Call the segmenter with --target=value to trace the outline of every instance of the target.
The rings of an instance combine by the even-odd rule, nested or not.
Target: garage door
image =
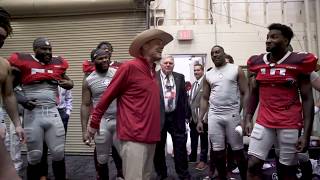
[[[111,42],[114,48],[113,60],[121,61],[129,59],[128,50],[129,45],[135,35],[145,29],[145,12],[139,11],[131,12],[111,13],[91,15],[79,15],[55,17],[38,17],[13,19],[12,23],[14,32],[11,38],[8,38],[4,47],[0,52],[0,56],[7,57],[14,52],[25,52],[32,53],[32,44],[34,39],[38,37],[48,37],[52,43],[53,49],[53,54],[65,57],[69,61],[70,67],[67,73],[74,81],[75,85],[72,90],[73,96],[73,109],[69,123],[66,147],[66,152],[74,154],[87,153],[92,152],[92,148],[85,147],[82,142],[82,138],[80,118],[81,90],[81,85],[83,76],[82,69],[82,63],[84,59],[89,59],[91,50],[101,41],[107,41]]]

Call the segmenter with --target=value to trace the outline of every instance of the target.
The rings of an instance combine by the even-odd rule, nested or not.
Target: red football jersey
[[[84,60],[82,64],[83,69],[83,73],[88,74],[86,73],[90,73],[94,71],[95,71],[95,66],[93,62],[92,64],[92,62],[88,60]],[[110,63],[110,67],[117,69],[118,69],[121,64],[122,64],[121,62],[113,61]]]
[[[54,80],[58,81],[62,79],[62,73],[63,75],[68,67],[68,62],[64,59],[61,57],[52,57],[52,61],[47,64],[40,63],[35,57],[30,54],[20,53],[13,53],[9,59],[10,64],[15,67],[18,68],[21,72],[21,83],[25,85],[33,82],[47,80]]]
[[[303,124],[302,119],[302,107],[299,94],[298,83],[297,83],[299,75],[308,74],[315,70],[317,59],[312,53],[288,52],[283,58],[276,63],[270,63],[268,60],[268,53],[250,57],[247,63],[248,70],[256,74],[256,79],[259,84],[259,99],[260,105],[256,122],[268,128],[301,128]]]

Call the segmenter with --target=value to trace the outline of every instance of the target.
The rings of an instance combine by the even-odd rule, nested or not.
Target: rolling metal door
[[[80,15],[52,17],[44,17],[22,18],[13,19],[12,23],[14,31],[12,37],[7,40],[3,48],[0,52],[0,56],[7,57],[14,52],[25,52],[32,53],[32,44],[34,39],[38,37],[48,37],[52,44],[53,48],[53,54],[62,56],[68,60],[70,66],[67,73],[73,80],[75,85],[72,90],[73,96],[73,110],[69,122],[66,147],[66,152],[74,154],[87,153],[91,153],[92,149],[82,144],[82,138],[80,118],[81,92],[81,88],[83,76],[82,69],[82,63],[85,59],[89,59],[91,50],[101,41],[108,41],[112,43],[114,50],[112,60],[123,61],[131,58],[128,53],[128,48],[134,36],[145,29],[145,22],[146,20],[144,11],[135,11],[133,12],[127,12],[91,15]]]

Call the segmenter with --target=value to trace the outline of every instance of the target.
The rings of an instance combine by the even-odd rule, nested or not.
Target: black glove
[[[36,101],[38,100],[35,99],[29,99],[31,100],[22,101],[24,102],[20,103],[24,108],[30,110],[30,111],[34,109],[36,105]]]
[[[35,108],[36,104],[36,100],[35,98],[31,99],[29,99],[22,94],[21,91],[15,90],[15,95],[18,103],[22,105],[25,109],[32,110]]]

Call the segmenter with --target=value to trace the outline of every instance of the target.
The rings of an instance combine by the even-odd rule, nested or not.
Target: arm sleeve
[[[18,57],[19,56],[15,53],[13,53],[9,58],[8,60],[11,66],[13,66],[19,69],[20,69],[20,63]]]
[[[247,60],[247,65],[248,71],[255,72],[257,71],[257,69],[254,62],[255,62],[255,61],[257,57],[256,55],[252,56]]]
[[[72,94],[71,90],[66,90],[65,98],[66,108],[66,112],[69,116],[72,110]]]
[[[306,53],[308,54],[303,55],[305,54],[301,54],[299,55],[303,56],[303,60],[301,64],[299,64],[298,69],[301,73],[305,74],[309,74],[315,70],[316,69],[316,65],[318,60],[317,57],[310,53]]]
[[[69,67],[69,64],[67,60],[62,57],[61,58],[63,62],[63,69],[64,67],[66,71]]]

